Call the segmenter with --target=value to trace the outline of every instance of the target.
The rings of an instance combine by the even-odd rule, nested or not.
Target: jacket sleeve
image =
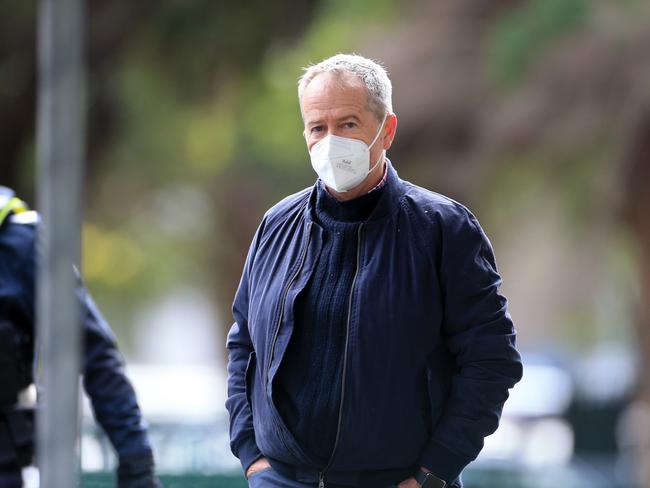
[[[121,461],[126,457],[133,455],[139,458],[151,456],[151,449],[133,388],[124,373],[124,365],[123,360],[117,348],[113,333],[93,302],[77,273],[77,295],[80,306],[80,317],[83,328],[84,354],[82,361],[84,387],[90,399],[96,419],[107,434]],[[21,260],[16,274],[21,284],[20,307],[29,323],[30,332],[33,333],[35,319],[35,290],[38,253],[36,244],[37,230],[36,226],[15,224],[12,228],[15,252],[20,254]]]
[[[439,264],[444,308],[443,335],[454,364],[454,371],[446,404],[441,417],[419,460],[421,465],[449,483],[455,480],[467,464],[476,458],[483,447],[484,438],[496,430],[508,391],[522,376],[521,359],[515,347],[515,329],[507,308],[507,301],[498,291],[501,281],[490,242],[473,216],[465,210],[443,223],[441,239],[442,251]]]
[[[264,220],[258,229],[250,247],[238,289],[236,293],[233,305],[233,313],[234,321],[227,338],[228,360],[228,396],[226,402],[226,406],[230,416],[230,444],[233,454],[240,459],[245,473],[249,466],[262,455],[256,443],[251,409],[247,401],[245,379],[246,368],[250,357],[254,350],[248,327],[249,281],[251,271],[264,225]]]
[[[91,402],[95,418],[107,434],[121,461],[132,456],[141,457],[150,454],[151,450],[144,422],[137,401],[135,392],[124,371],[124,361],[117,347],[115,338],[108,324],[104,319],[78,276],[78,287],[77,291],[83,328],[85,351],[82,361],[84,388]]]
[[[0,313],[2,318],[11,320],[33,338],[34,332],[35,283],[36,263],[35,259],[36,241],[36,231],[34,226],[5,223],[1,229],[2,233],[0,244]]]

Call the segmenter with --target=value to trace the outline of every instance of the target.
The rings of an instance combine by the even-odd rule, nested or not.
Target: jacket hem
[[[236,455],[239,459],[245,474],[253,463],[263,456],[263,455],[253,440],[242,443]]]

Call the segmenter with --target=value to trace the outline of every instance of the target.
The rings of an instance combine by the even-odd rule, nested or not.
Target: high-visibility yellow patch
[[[28,211],[29,209],[27,205],[23,201],[16,197],[11,197],[8,201],[0,210],[0,226],[4,221],[10,214],[14,214]]]

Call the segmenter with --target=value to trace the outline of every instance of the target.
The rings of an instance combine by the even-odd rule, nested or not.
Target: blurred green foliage
[[[590,0],[533,0],[528,2],[523,2],[519,8],[515,8],[501,19],[491,33],[488,43],[488,63],[492,77],[499,86],[509,87],[520,81],[537,63],[552,46],[561,42],[562,38],[584,25],[591,7]]]
[[[337,0],[320,2],[300,39],[276,37],[256,56],[249,53],[257,28],[254,24],[270,22],[261,15],[250,15],[249,10],[235,9],[228,16],[210,15],[213,7],[191,8],[169,1],[139,35],[109,80],[109,90],[120,107],[117,130],[94,176],[98,189],[92,196],[84,233],[84,266],[86,278],[121,334],[127,338],[129,317],[142,300],[151,299],[183,283],[222,287],[221,304],[227,308],[241,263],[229,256],[243,254],[241,237],[230,233],[227,222],[233,209],[220,204],[236,196],[230,195],[236,185],[253,187],[258,201],[249,208],[238,208],[239,212],[255,212],[247,218],[257,222],[262,208],[311,183],[314,178],[306,154],[297,95],[297,82],[302,67],[340,51],[352,51],[364,32],[379,27],[396,12],[393,0],[348,2]],[[214,277],[206,273],[205,263],[214,263],[215,259],[234,263],[232,272],[221,267]],[[117,201],[125,212],[114,211]],[[238,55],[246,59],[234,62]]]
[[[558,242],[582,255],[584,249],[605,261],[599,280],[614,274],[620,288],[635,271],[628,265],[634,246],[625,246],[624,226],[602,217],[604,205],[623,174],[619,163],[627,143],[618,108],[639,106],[623,80],[641,78],[644,62],[629,52],[647,53],[643,47],[629,47],[635,29],[647,30],[648,10],[645,0],[544,0],[465,2],[425,2],[314,0],[273,3],[256,0],[250,2],[97,0],[89,3],[89,169],[85,184],[84,273],[94,295],[128,351],[138,312],[180,286],[200,287],[219,309],[225,324],[248,244],[264,210],[283,197],[314,182],[302,133],[296,84],[304,66],[341,51],[378,53],[394,70],[396,110],[400,118],[397,139],[390,153],[404,177],[470,204],[495,242],[498,255],[512,239],[525,248],[521,230],[532,220],[553,218]],[[33,95],[23,87],[33,84],[35,3],[0,2],[0,122],[0,149],[8,163],[0,164],[1,175],[28,197],[34,172],[33,107],[15,97],[33,102]],[[575,303],[549,315],[568,334],[589,336],[589,325],[605,316],[588,298],[575,293]],[[616,235],[602,246],[593,236],[599,226],[608,226]],[[512,304],[535,302],[536,291],[532,286]],[[614,68],[598,72],[601,60]]]

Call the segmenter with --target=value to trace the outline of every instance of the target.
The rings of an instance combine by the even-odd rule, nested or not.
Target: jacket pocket
[[[256,355],[255,351],[252,351],[249,356],[245,372],[245,389],[247,401],[248,405],[252,413],[252,390],[254,379],[254,373],[256,366]]]

